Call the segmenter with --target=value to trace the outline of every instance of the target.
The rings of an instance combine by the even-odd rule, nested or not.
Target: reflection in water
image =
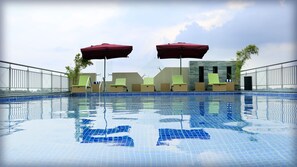
[[[64,97],[60,97],[58,98],[50,98],[42,99],[44,98],[39,99],[23,100],[9,102],[5,101],[0,102],[0,136],[10,135],[16,132],[22,131],[25,129],[20,128],[23,123],[30,120],[45,119],[60,119],[67,118],[67,112],[68,98]]]
[[[292,130],[296,129],[297,122],[296,111],[297,106],[296,99],[294,96],[287,98],[275,96],[257,96],[248,94],[243,96],[244,99],[242,117],[243,120],[249,124],[243,128],[244,131],[256,134],[261,134],[276,133],[291,134]]]
[[[248,114],[251,115],[252,114],[253,106],[253,96],[249,95],[245,95],[244,98],[244,114]]]
[[[199,102],[199,107],[200,115],[203,116],[204,116],[205,112],[204,107],[204,102]]]
[[[171,129],[168,128],[164,129],[159,129],[159,137],[156,145],[158,146],[163,145],[170,145],[164,141],[175,139],[210,139],[210,135],[202,129],[193,129],[189,130],[177,129]]]
[[[129,132],[129,131],[131,127],[132,126],[125,125],[127,126],[118,126],[114,128],[104,129],[93,129],[86,127],[87,128],[83,128],[83,136],[101,135],[105,135],[110,134],[122,132]]]
[[[83,117],[80,113],[79,116],[83,118],[79,121],[80,123],[79,125],[81,130],[83,131],[79,130],[79,135],[76,135],[81,139],[77,140],[83,143],[108,143],[113,145],[114,146],[126,146],[133,147],[134,145],[134,140],[130,137],[128,135],[120,136],[109,136],[107,135],[125,132],[129,132],[131,126],[127,125],[123,125],[117,126],[113,128],[107,128],[108,126],[108,122],[106,116],[106,101],[104,96],[103,98],[103,106],[98,106],[103,108],[103,116],[105,124],[105,129],[93,128],[93,124],[97,121],[100,121],[98,120],[93,120],[86,117],[91,116],[89,115],[83,115]],[[81,107],[79,107],[79,113],[84,112],[89,112],[89,110],[86,106],[82,108],[84,109],[80,111]]]
[[[209,102],[209,109],[208,113],[216,116],[219,114],[220,104],[220,102],[216,101],[211,101],[213,102]]]
[[[128,136],[117,136],[113,137],[83,137],[83,141],[80,143],[113,143],[114,146],[128,146],[132,147],[134,146],[134,142],[132,138]]]
[[[172,113],[169,115],[180,115],[181,119],[173,118],[161,119],[160,122],[175,122],[180,121],[180,129],[166,128],[162,128],[158,129],[159,133],[159,135],[158,140],[156,145],[158,146],[165,145],[169,145],[168,141],[175,139],[210,139],[210,135],[202,129],[183,129],[183,120],[184,114],[188,115],[192,112],[188,112],[190,107],[188,106],[189,100],[188,102],[188,97],[179,97],[172,100],[171,105],[171,109]],[[204,116],[204,105],[203,103],[199,103],[200,114]]]
[[[238,131],[242,131],[242,127],[248,125],[241,119],[240,108],[240,96],[199,96],[195,97],[192,97],[191,101],[196,101],[192,105],[197,107],[197,112],[189,112],[190,118],[190,128],[211,128],[226,129]]]
[[[233,103],[229,102],[227,104],[227,118],[228,120],[232,120],[232,104]]]

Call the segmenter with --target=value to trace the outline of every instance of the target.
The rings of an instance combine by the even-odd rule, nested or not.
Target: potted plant
[[[240,51],[237,51],[236,55],[236,59],[235,66],[236,66],[235,71],[235,83],[237,86],[239,90],[240,86],[240,80],[241,70],[243,66],[246,62],[247,60],[251,59],[251,55],[253,54],[257,54],[258,56],[258,51],[259,51],[258,47],[254,45],[249,45]]]
[[[78,78],[82,69],[84,69],[88,66],[94,64],[89,60],[83,59],[79,53],[77,54],[76,55],[74,60],[75,66],[73,67],[68,66],[64,67],[66,68],[66,74],[70,80],[71,85],[78,84]]]

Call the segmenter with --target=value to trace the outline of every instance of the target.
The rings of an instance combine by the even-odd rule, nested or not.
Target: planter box
[[[99,90],[99,84],[92,84],[92,92],[102,92],[102,90]]]
[[[141,88],[140,84],[132,84],[132,92],[140,92],[141,90]]]
[[[170,84],[168,83],[162,83],[161,86],[161,90],[159,91],[164,92],[169,92],[170,90]]]
[[[235,89],[235,87],[234,82],[227,82],[226,85],[226,90],[229,91],[234,91]]]
[[[196,82],[195,85],[195,91],[205,91],[205,83],[203,82]]]

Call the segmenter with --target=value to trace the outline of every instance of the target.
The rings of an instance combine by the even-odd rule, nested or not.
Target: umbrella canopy
[[[208,45],[194,44],[182,42],[177,42],[179,43],[171,43],[159,45],[156,46],[158,54],[157,53],[158,58],[162,59],[175,58],[179,58],[180,60],[180,75],[181,73],[181,59],[184,58],[194,58],[201,59],[208,50],[209,49]]]
[[[133,47],[131,46],[125,45],[121,45],[104,43],[100,45],[93,45],[89,47],[83,48],[81,49],[82,55],[83,58],[86,59],[90,60],[91,59],[110,59],[115,58],[128,57],[128,56],[132,51]]]
[[[128,57],[128,55],[132,52],[133,48],[132,46],[126,45],[111,44],[105,43],[100,44],[102,45],[93,45],[89,47],[83,48],[81,49],[82,55],[83,58],[88,60],[93,59],[104,59],[104,76],[103,80],[104,84],[104,93],[106,89],[106,87],[105,89],[106,63],[106,59],[121,58]]]

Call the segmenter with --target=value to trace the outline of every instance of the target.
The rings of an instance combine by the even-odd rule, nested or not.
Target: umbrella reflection
[[[125,125],[127,126],[117,126],[116,128],[104,129],[96,129],[84,128],[83,131],[83,135],[85,136],[100,135],[104,135],[116,133],[125,132],[129,132],[129,131],[131,127],[132,126]]]
[[[187,130],[183,129],[183,123],[182,125],[183,119],[183,112],[184,106],[180,102],[178,106],[177,104],[175,108],[174,106],[175,114],[179,113],[176,111],[179,111],[180,116],[181,114],[180,123],[181,129],[177,129],[163,128],[159,129],[159,137],[156,145],[158,146],[163,145],[170,145],[165,141],[176,139],[206,139],[204,140],[210,139],[210,135],[202,129],[193,129]],[[176,104],[175,102],[174,104]]]
[[[210,135],[202,129],[193,129],[189,130],[179,129],[172,129],[167,128],[163,129],[159,129],[159,137],[157,142],[157,146],[164,145],[169,145],[164,141],[175,139],[210,139]]]
[[[80,143],[113,143],[114,146],[128,146],[132,147],[134,146],[134,142],[132,138],[128,136],[116,136],[114,137],[87,137],[82,139],[84,140]]]
[[[118,133],[122,133],[129,132],[131,126],[127,125],[123,125],[117,126],[113,128],[106,128],[108,127],[108,123],[106,117],[106,107],[105,96],[103,99],[103,103],[105,127],[104,129],[98,129],[92,128],[92,124],[94,120],[86,118],[84,118],[80,121],[81,125],[82,132],[81,133],[81,139],[82,139],[81,143],[108,143],[113,145],[114,146],[126,146],[133,147],[134,145],[134,140],[130,137],[128,135],[118,136],[107,136],[109,135]]]

